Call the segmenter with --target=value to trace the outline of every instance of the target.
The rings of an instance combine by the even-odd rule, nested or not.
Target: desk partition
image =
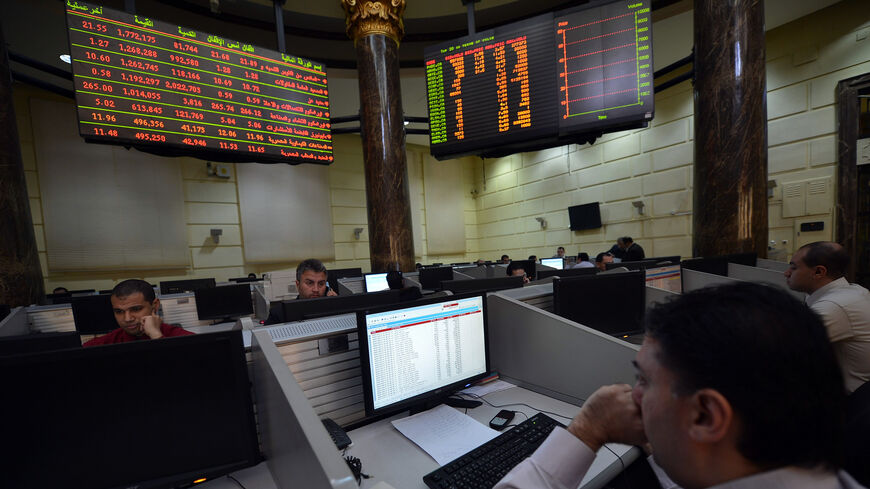
[[[30,330],[28,326],[28,319],[26,311],[24,307],[17,307],[12,309],[8,316],[0,321],[0,337],[9,336],[15,336],[26,335],[30,333]]]
[[[640,347],[630,344],[512,298],[498,293],[487,296],[488,308],[491,366],[503,376],[520,386],[570,403],[579,404],[602,385],[617,383],[634,383],[635,372],[631,363]]]
[[[787,291],[800,301],[805,301],[806,294],[802,292],[794,291],[789,288],[783,272],[769,269],[754,267],[733,263],[728,263],[728,277],[751,282],[762,283],[768,283]]]
[[[772,260],[768,259],[758,258],[757,260],[756,267],[780,272],[784,272],[789,266],[787,262]]]
[[[348,467],[291,373],[268,332],[261,329],[253,331],[252,344],[253,374],[254,392],[262,446],[267,465],[278,488],[296,487],[310,489],[358,489],[357,484]]]
[[[698,289],[712,285],[731,283],[740,281],[739,279],[731,278],[724,276],[702,272],[694,270],[683,268],[681,272],[682,282],[682,289],[683,293]]]

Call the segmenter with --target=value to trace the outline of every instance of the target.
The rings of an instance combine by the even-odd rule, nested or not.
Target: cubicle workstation
[[[728,277],[751,282],[771,284],[787,291],[800,301],[805,301],[807,294],[803,292],[794,291],[789,288],[783,271],[767,268],[746,266],[738,263],[728,263]],[[780,262],[771,262],[774,263],[781,263],[787,266],[787,264]]]

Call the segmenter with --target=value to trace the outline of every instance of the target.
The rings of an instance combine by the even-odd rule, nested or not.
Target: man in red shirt
[[[84,343],[85,347],[177,336],[191,335],[192,333],[180,327],[165,324],[157,313],[160,300],[156,297],[152,286],[143,280],[130,279],[117,284],[113,290],[110,298],[116,321],[120,327],[105,335],[94,338]]]

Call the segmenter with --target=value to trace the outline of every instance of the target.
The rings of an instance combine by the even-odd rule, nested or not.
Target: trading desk
[[[436,461],[392,426],[390,421],[409,415],[405,412],[390,418],[348,432],[353,442],[346,454],[359,458],[362,463],[362,471],[373,477],[362,482],[361,488],[370,489],[382,480],[395,488],[426,489],[422,477],[440,466]],[[496,408],[485,403],[481,406],[467,411],[468,415],[485,425],[502,409],[516,410],[530,417],[543,410],[561,415],[547,414],[565,425],[579,411],[579,407],[520,387],[510,389],[489,394],[483,397],[490,403],[502,407]],[[602,487],[638,457],[641,453],[638,448],[619,444],[609,444],[598,452],[596,459],[580,486],[585,489]],[[511,423],[515,424],[524,421],[525,417],[518,413]],[[523,406],[515,403],[528,404]]]

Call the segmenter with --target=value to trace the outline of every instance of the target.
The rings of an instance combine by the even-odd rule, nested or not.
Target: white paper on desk
[[[485,384],[473,386],[463,390],[459,393],[475,395],[479,397],[495,392],[515,387],[516,386],[503,380],[496,380]]]
[[[496,437],[499,433],[451,407],[440,405],[435,408],[412,416],[392,421],[393,426],[405,436],[434,458],[439,465],[444,465],[471,450]]]

